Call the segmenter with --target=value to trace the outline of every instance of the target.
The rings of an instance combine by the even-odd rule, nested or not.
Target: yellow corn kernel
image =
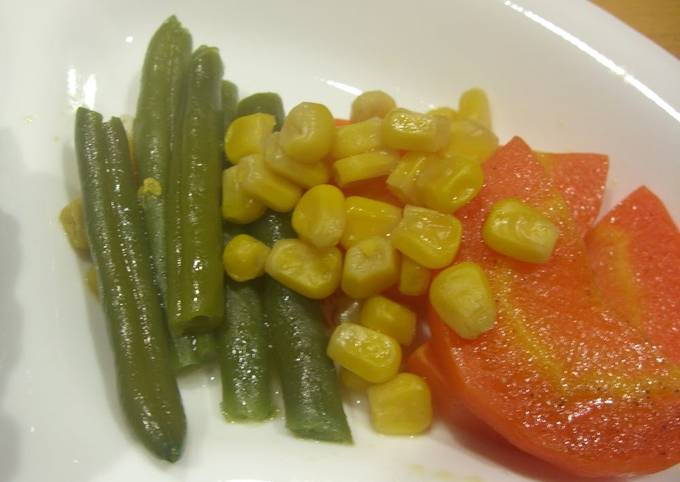
[[[341,239],[341,243],[344,248],[348,249],[358,242],[373,236],[384,236],[389,235],[398,224],[401,218],[401,210],[397,207],[387,203],[359,196],[350,196],[345,200],[346,220],[345,230]]]
[[[225,220],[239,224],[247,224],[256,220],[264,214],[266,210],[266,206],[258,200],[245,191],[239,180],[239,166],[233,166],[223,171],[222,180],[222,215]]]
[[[391,192],[405,203],[414,204],[421,204],[420,196],[416,184],[418,178],[426,161],[434,155],[425,153],[413,152],[407,152],[401,159],[387,179],[386,183],[388,188]]]
[[[369,297],[363,304],[360,316],[360,322],[362,325],[385,334],[392,337],[405,346],[410,345],[415,335],[416,323],[416,314],[410,309],[383,296],[377,296]]]
[[[250,236],[245,234],[239,234],[231,239],[224,248],[223,253],[223,263],[225,271],[234,281],[242,282],[256,278],[264,274],[265,263],[270,252],[270,248],[265,244]]]
[[[350,118],[352,122],[358,122],[369,119],[374,117],[383,118],[387,113],[396,108],[396,103],[390,95],[382,91],[378,90],[376,91],[368,91],[364,92],[355,98],[351,106],[351,113]]]
[[[417,180],[416,185],[423,203],[427,207],[445,213],[452,213],[469,202],[478,194],[482,187],[484,179],[483,171],[479,163],[462,158],[438,158],[433,156],[424,163],[420,175]]]
[[[388,151],[375,151],[355,155],[338,160],[333,164],[334,179],[339,186],[343,187],[350,183],[379,177],[386,176],[391,173],[399,160],[398,156],[394,152]]]
[[[429,152],[437,152],[448,144],[450,133],[450,121],[442,116],[434,116],[415,112],[400,108],[393,110],[383,119],[381,131],[383,143],[389,148]]]
[[[452,122],[458,120],[460,117],[457,111],[451,108],[447,107],[439,107],[428,111],[427,115],[437,115],[445,117]]]
[[[79,250],[89,250],[89,244],[86,231],[83,206],[81,198],[74,199],[60,211],[59,219],[70,243],[73,248]]]
[[[476,122],[465,119],[452,122],[451,127],[451,134],[449,144],[440,154],[444,157],[464,157],[476,162],[482,163],[488,159],[498,148],[498,138],[494,133]]]
[[[550,258],[559,235],[559,229],[549,219],[536,209],[516,199],[508,198],[499,201],[494,204],[483,226],[482,235],[487,245],[494,250],[512,258],[531,263],[544,263]]]
[[[460,336],[466,339],[474,339],[493,327],[496,316],[496,307],[486,275],[479,265],[471,262],[461,262],[450,267],[437,274],[431,284],[429,294],[430,303],[440,318]]]
[[[418,264],[407,256],[402,256],[399,284],[399,290],[403,295],[418,296],[427,292],[431,276],[431,272],[426,268]]]
[[[450,264],[457,253],[460,244],[462,229],[460,221],[450,214],[446,214],[426,208],[408,205],[405,206],[402,220],[392,233],[392,242],[395,248],[421,265],[427,268],[436,269],[442,268]]]
[[[372,118],[363,121],[343,126],[337,127],[335,143],[331,152],[332,159],[340,159],[351,156],[378,149],[382,146],[380,133],[382,122],[380,118]]]
[[[367,389],[372,384],[351,371],[345,368],[341,367],[339,371],[339,377],[341,382],[343,386],[351,390],[356,391],[363,391]]]
[[[361,299],[377,294],[396,283],[399,276],[399,255],[392,246],[389,240],[383,237],[376,236],[365,239],[357,243],[346,251],[341,284],[343,291],[352,298]]]
[[[330,248],[338,244],[344,232],[346,221],[345,198],[342,192],[336,187],[325,183],[312,188],[303,195],[297,204],[292,215],[292,226],[300,238],[320,249]]]
[[[252,154],[241,159],[237,171],[239,175],[238,179],[245,191],[260,201],[265,205],[275,211],[282,212],[287,212],[293,209],[300,198],[302,193],[300,188],[286,179],[278,175],[267,167],[261,154]]]
[[[379,433],[389,435],[414,435],[424,432],[432,424],[433,414],[430,390],[426,382],[419,376],[409,373],[400,373],[393,379],[383,384],[368,387],[368,396],[372,426]]]
[[[311,163],[319,161],[329,153],[333,145],[335,134],[335,121],[331,113],[326,106],[317,103],[303,102],[294,107],[288,114],[284,121],[280,134],[280,143],[283,150],[290,158],[298,162]]]
[[[263,144],[267,136],[271,134],[276,122],[274,116],[266,113],[256,113],[235,119],[229,126],[225,135],[224,142],[225,153],[228,159],[233,163],[238,163],[242,157],[252,154],[263,152]]]
[[[485,92],[481,89],[477,88],[473,88],[466,91],[462,94],[459,100],[459,113],[462,118],[470,119],[480,124],[491,131],[492,126],[490,109],[488,99]]]
[[[349,370],[370,383],[383,383],[393,378],[398,372],[401,362],[401,348],[396,340],[388,336],[360,325],[345,323],[336,327],[331,336],[327,348],[327,355],[339,365]]]
[[[99,297],[99,291],[96,268],[93,264],[86,272],[85,277],[86,285],[95,296]]]
[[[302,163],[293,160],[284,153],[280,145],[279,139],[280,133],[276,132],[271,135],[265,142],[264,153],[265,162],[270,169],[277,174],[303,187],[308,188],[328,182],[330,175],[330,170],[326,163],[321,162],[313,163]]]
[[[275,243],[265,264],[265,271],[273,278],[289,288],[311,299],[321,299],[330,296],[337,288],[340,283],[342,267],[342,253],[335,247],[322,251],[298,239],[282,239]]]

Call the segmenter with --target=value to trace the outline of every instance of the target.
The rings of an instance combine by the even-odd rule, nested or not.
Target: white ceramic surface
[[[536,148],[557,151],[599,151],[611,155],[611,176],[606,201],[608,207],[642,182],[664,198],[676,220],[680,220],[680,88],[680,61],[585,1],[373,1],[349,0],[329,2],[137,1],[94,2],[77,0],[0,2],[0,11],[0,481],[376,481],[423,481],[574,480],[506,445],[453,432],[439,424],[427,436],[410,439],[380,437],[369,428],[364,404],[347,406],[357,445],[345,447],[296,440],[286,433],[282,419],[256,426],[227,425],[220,418],[218,373],[198,373],[181,381],[190,430],[184,456],[174,467],[154,460],[128,434],[115,398],[111,355],[98,306],[81,282],[85,266],[69,247],[56,220],[59,208],[78,192],[72,141],[73,108],[82,103],[110,115],[133,112],[143,54],[150,34],[172,12],[191,29],[195,42],[220,46],[227,74],[246,94],[262,90],[278,90],[289,107],[304,99],[327,102],[339,117],[345,115],[355,91],[380,87],[394,94],[400,104],[418,109],[455,102],[462,89],[477,85],[485,88],[491,98],[496,129],[503,142],[518,133]],[[680,481],[679,466],[644,481]]]

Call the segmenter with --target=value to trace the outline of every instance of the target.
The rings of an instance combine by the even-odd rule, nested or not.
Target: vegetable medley
[[[76,114],[76,147],[83,197],[65,207],[60,217],[74,248],[91,253],[94,268],[86,278],[98,294],[109,325],[122,406],[137,437],[157,456],[175,462],[181,454],[187,424],[175,376],[186,369],[217,361],[221,370],[224,417],[235,422],[263,421],[274,416],[272,380],[280,379],[287,427],[295,436],[333,442],[352,442],[340,391],[366,392],[373,429],[388,435],[415,435],[427,430],[433,419],[431,390],[436,412],[453,425],[460,425],[461,413],[472,413],[521,449],[576,474],[595,476],[653,472],[680,462],[680,233],[659,199],[643,186],[594,226],[603,197],[608,161],[603,155],[535,153],[518,137],[499,147],[485,93],[478,88],[462,93],[457,108],[441,107],[422,114],[400,107],[385,91],[366,91],[353,101],[349,120],[336,119],[325,105],[304,101],[285,113],[280,96],[266,92],[239,99],[237,86],[225,79],[218,49],[202,46],[193,51],[191,34],[172,16],[153,35],[146,54],[134,127],[128,134],[117,117],[105,122],[100,114],[81,107]]]

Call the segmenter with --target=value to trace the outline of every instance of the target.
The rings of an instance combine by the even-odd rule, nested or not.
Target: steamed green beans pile
[[[218,361],[223,391],[222,413],[228,421],[247,422],[266,420],[274,415],[272,381],[277,375],[281,383],[287,427],[297,436],[335,442],[351,442],[334,365],[326,354],[327,337],[319,303],[300,296],[270,278],[241,283],[225,280],[221,256],[225,241],[244,231],[270,245],[291,230],[289,218],[272,212],[250,226],[223,224],[220,211],[221,173],[225,162],[221,141],[232,119],[258,111],[274,115],[280,129],[284,111],[278,94],[259,93],[239,101],[237,85],[223,79],[223,65],[217,48],[201,46],[193,51],[191,35],[173,15],[161,25],[149,43],[142,71],[141,88],[130,142],[118,117],[105,122],[99,113],[81,107],[76,113],[75,142],[81,183],[85,225],[90,254],[96,270],[99,296],[109,329],[111,344],[115,356],[119,397],[129,425],[147,448],[160,458],[173,462],[180,457],[187,428],[176,377],[188,368]]]

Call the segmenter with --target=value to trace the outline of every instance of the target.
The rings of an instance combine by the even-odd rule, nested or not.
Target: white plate
[[[121,418],[114,392],[112,360],[98,307],[81,282],[84,266],[68,245],[57,221],[57,212],[78,190],[72,143],[73,108],[82,103],[108,114],[133,113],[143,54],[150,35],[166,16],[174,12],[192,30],[195,42],[220,46],[228,76],[247,92],[279,90],[288,107],[304,99],[324,102],[344,116],[355,91],[380,87],[394,94],[401,104],[418,109],[454,103],[462,90],[479,84],[491,97],[496,129],[503,142],[518,133],[536,148],[558,151],[599,151],[612,156],[607,206],[643,182],[663,197],[677,221],[680,217],[680,185],[677,171],[680,148],[680,63],[664,51],[587,2],[495,1],[398,2],[349,0],[329,2],[141,1],[90,2],[82,0],[2,2],[0,11],[0,301],[0,481],[164,480],[189,481],[424,481],[569,480],[573,479],[503,444],[492,444],[457,434],[438,424],[428,436],[411,439],[379,437],[369,428],[364,405],[347,406],[357,445],[345,447],[296,440],[285,432],[282,419],[256,426],[227,425],[219,415],[219,381],[203,372],[181,382],[190,427],[184,457],[173,466],[157,462],[131,438]],[[643,480],[680,480],[680,466]]]

